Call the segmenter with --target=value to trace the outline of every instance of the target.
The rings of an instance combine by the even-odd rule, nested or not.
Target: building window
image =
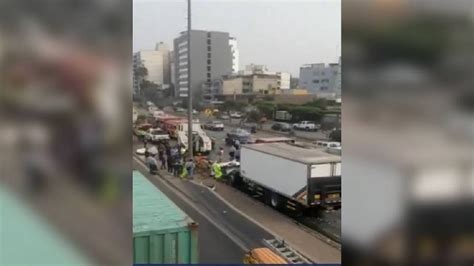
[[[209,58],[207,61],[208,66],[209,65],[211,64],[211,60]]]
[[[212,58],[211,57],[211,53],[208,53],[207,56],[208,59]]]
[[[313,80],[312,82],[316,84],[319,83],[319,80]],[[306,83],[305,82],[305,84],[306,84]]]
[[[209,79],[208,77],[207,82],[210,83],[211,81],[210,77]]]
[[[319,89],[322,91],[328,90],[328,87],[324,87],[326,86],[322,87]]]
[[[211,66],[208,66],[207,69],[207,71],[211,71]]]
[[[208,51],[211,51],[211,47],[209,45],[207,48]]]
[[[211,78],[211,73],[207,73],[207,78]]]
[[[211,43],[211,39],[207,39],[207,44],[210,45]]]
[[[207,32],[207,37],[210,38],[211,37],[211,33],[209,32]]]

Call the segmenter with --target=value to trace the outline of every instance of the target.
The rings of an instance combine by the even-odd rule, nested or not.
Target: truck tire
[[[284,201],[281,196],[277,193],[276,192],[272,192],[271,196],[270,203],[271,206],[276,209],[280,209],[282,206],[282,202],[284,202]]]

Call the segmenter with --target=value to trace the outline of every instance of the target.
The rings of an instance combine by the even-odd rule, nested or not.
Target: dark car
[[[256,133],[257,131],[257,124],[255,123],[246,123],[241,126],[241,128],[242,128],[249,131],[251,133]]]
[[[233,145],[237,139],[238,140],[240,144],[245,144],[250,142],[250,133],[244,129],[238,128],[230,131],[227,135],[225,141],[227,145]]]
[[[278,131],[287,132],[291,131],[291,126],[289,124],[283,123],[276,123],[271,126],[272,131],[273,130]]]

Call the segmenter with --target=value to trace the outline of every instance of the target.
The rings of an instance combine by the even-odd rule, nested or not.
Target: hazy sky
[[[224,31],[237,38],[240,55],[240,65],[241,69],[246,65],[251,63],[267,65],[270,71],[284,71],[289,72],[294,76],[298,76],[300,66],[309,63],[330,63],[337,62],[340,54],[341,34],[341,5],[340,0],[289,0],[285,1],[269,0],[192,0],[192,29]],[[187,0],[134,0],[133,21],[133,50],[153,49],[156,42],[164,41],[172,49],[173,40],[181,31],[186,30]]]

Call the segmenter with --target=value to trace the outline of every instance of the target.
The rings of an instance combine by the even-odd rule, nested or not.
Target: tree
[[[306,120],[319,122],[321,120],[322,116],[322,110],[316,107],[304,106],[298,106],[293,108],[289,111],[292,115],[292,120],[297,121]]]
[[[157,102],[159,98],[158,88],[160,87],[156,84],[156,83],[143,79],[140,85],[142,93],[146,100],[149,100],[153,102]]]
[[[143,79],[148,76],[148,72],[147,68],[143,66],[138,66],[140,67],[137,67],[134,71],[135,76],[139,78]]]

